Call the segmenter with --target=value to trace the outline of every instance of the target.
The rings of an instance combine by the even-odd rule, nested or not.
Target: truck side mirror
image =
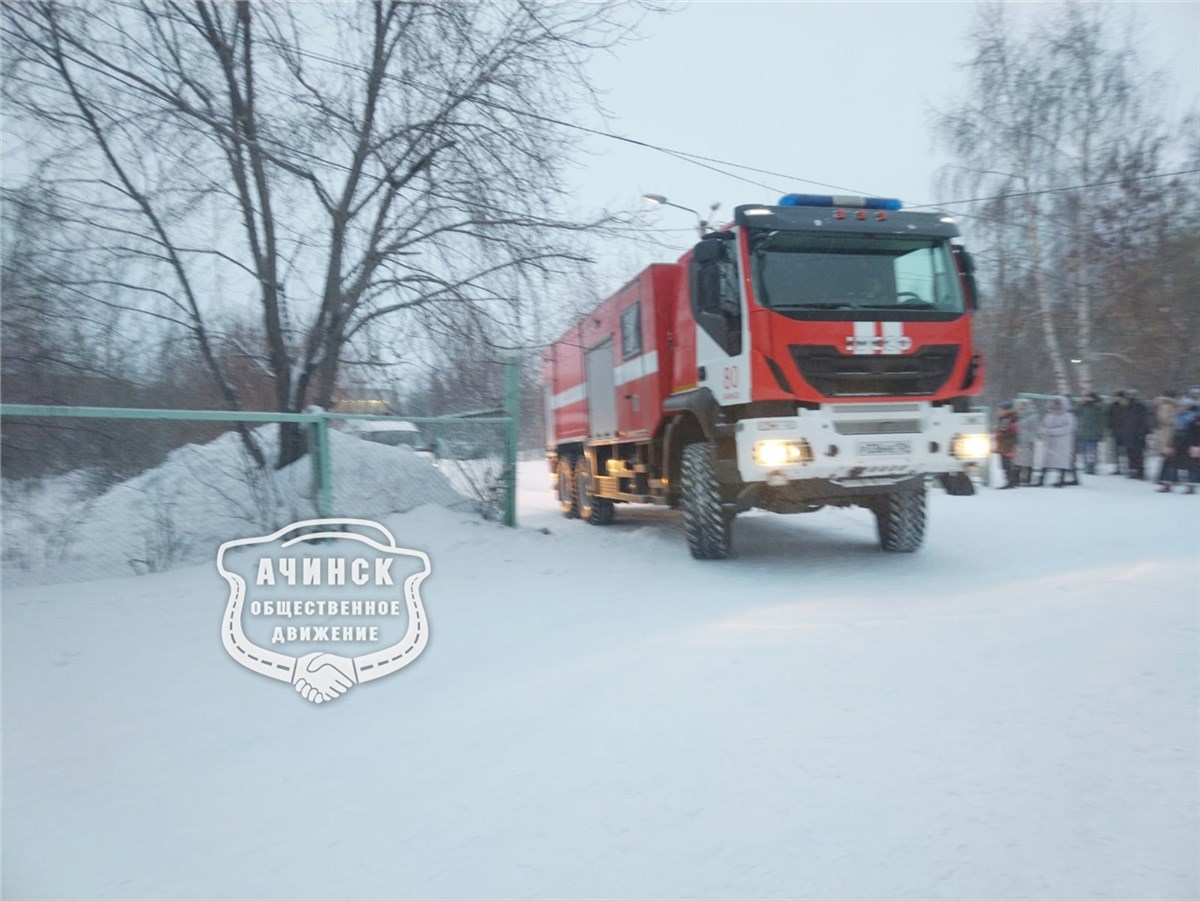
[[[966,283],[968,295],[968,301],[973,309],[979,310],[979,299],[975,273],[968,273],[966,277]]]
[[[693,262],[697,264],[712,263],[722,261],[728,258],[728,246],[733,237],[733,232],[718,232],[706,237],[696,244],[693,250]]]
[[[737,282],[729,276],[734,266],[727,253],[728,239],[713,235],[697,244],[691,260],[691,288],[693,311],[699,326],[706,332],[730,355],[740,354],[742,325],[735,292]]]
[[[727,259],[727,238],[717,237],[719,233],[707,236],[694,246],[692,258],[694,303],[697,313],[720,314],[722,309],[720,299],[720,270],[722,262]]]
[[[970,253],[960,246],[953,246],[952,250],[960,265],[967,294],[967,302],[972,309],[978,310],[979,306],[978,290],[975,274],[975,265],[973,257]]]
[[[720,295],[720,263],[716,260],[699,262],[695,268],[695,278],[694,283],[696,310],[702,313],[719,314],[721,310]]]

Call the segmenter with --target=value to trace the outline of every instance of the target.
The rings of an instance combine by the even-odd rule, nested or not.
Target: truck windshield
[[[754,287],[758,303],[793,318],[878,318],[949,319],[961,314],[965,307],[949,242],[941,238],[834,234],[759,229],[751,232],[750,241]]]

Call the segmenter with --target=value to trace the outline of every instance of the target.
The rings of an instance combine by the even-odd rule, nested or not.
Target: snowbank
[[[209,443],[179,447],[157,468],[97,493],[95,473],[73,473],[32,484],[5,484],[3,526],[6,584],[36,584],[162,571],[211,559],[222,541],[264,532],[316,515],[311,463],[307,457],[281,470],[259,471],[248,457],[237,434],[231,431]],[[377,518],[430,504],[461,511],[471,509],[472,501],[454,488],[444,474],[410,448],[376,444],[334,431],[330,433],[334,514]],[[277,453],[278,428],[269,425],[254,432],[270,459]]]

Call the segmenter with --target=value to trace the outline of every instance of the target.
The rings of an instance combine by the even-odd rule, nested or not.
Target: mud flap
[[[940,473],[938,478],[942,486],[950,496],[971,496],[975,494],[974,484],[966,473]]]

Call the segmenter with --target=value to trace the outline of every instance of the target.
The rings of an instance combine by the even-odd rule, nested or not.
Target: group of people
[[[1050,483],[1056,488],[1079,484],[1074,465],[1077,422],[1066,396],[1057,396],[1049,399],[1045,414],[1040,414],[1031,399],[1019,398],[1015,403],[1005,402],[1000,405],[995,434],[995,448],[1000,455],[1006,480],[1002,488],[1046,484],[1047,473],[1058,472],[1058,481]],[[1038,478],[1034,479],[1035,451],[1038,440],[1043,444],[1042,466]]]
[[[1195,493],[1200,480],[1200,386],[1194,386],[1182,397],[1175,391],[1166,391],[1149,406],[1140,399],[1137,391],[1117,391],[1109,405],[1096,393],[1088,393],[1074,406],[1066,396],[1050,397],[1042,414],[1029,397],[999,405],[994,441],[1002,462],[1006,481],[1002,488],[1049,484],[1056,488],[1079,484],[1078,465],[1087,474],[1097,474],[1102,443],[1111,438],[1114,455],[1114,473],[1137,479],[1145,479],[1147,437],[1153,435],[1160,458],[1159,491],[1169,492],[1186,477],[1186,493]],[[1041,466],[1035,479],[1035,450],[1039,441],[1042,446]],[[1057,474],[1057,481],[1047,482]]]

